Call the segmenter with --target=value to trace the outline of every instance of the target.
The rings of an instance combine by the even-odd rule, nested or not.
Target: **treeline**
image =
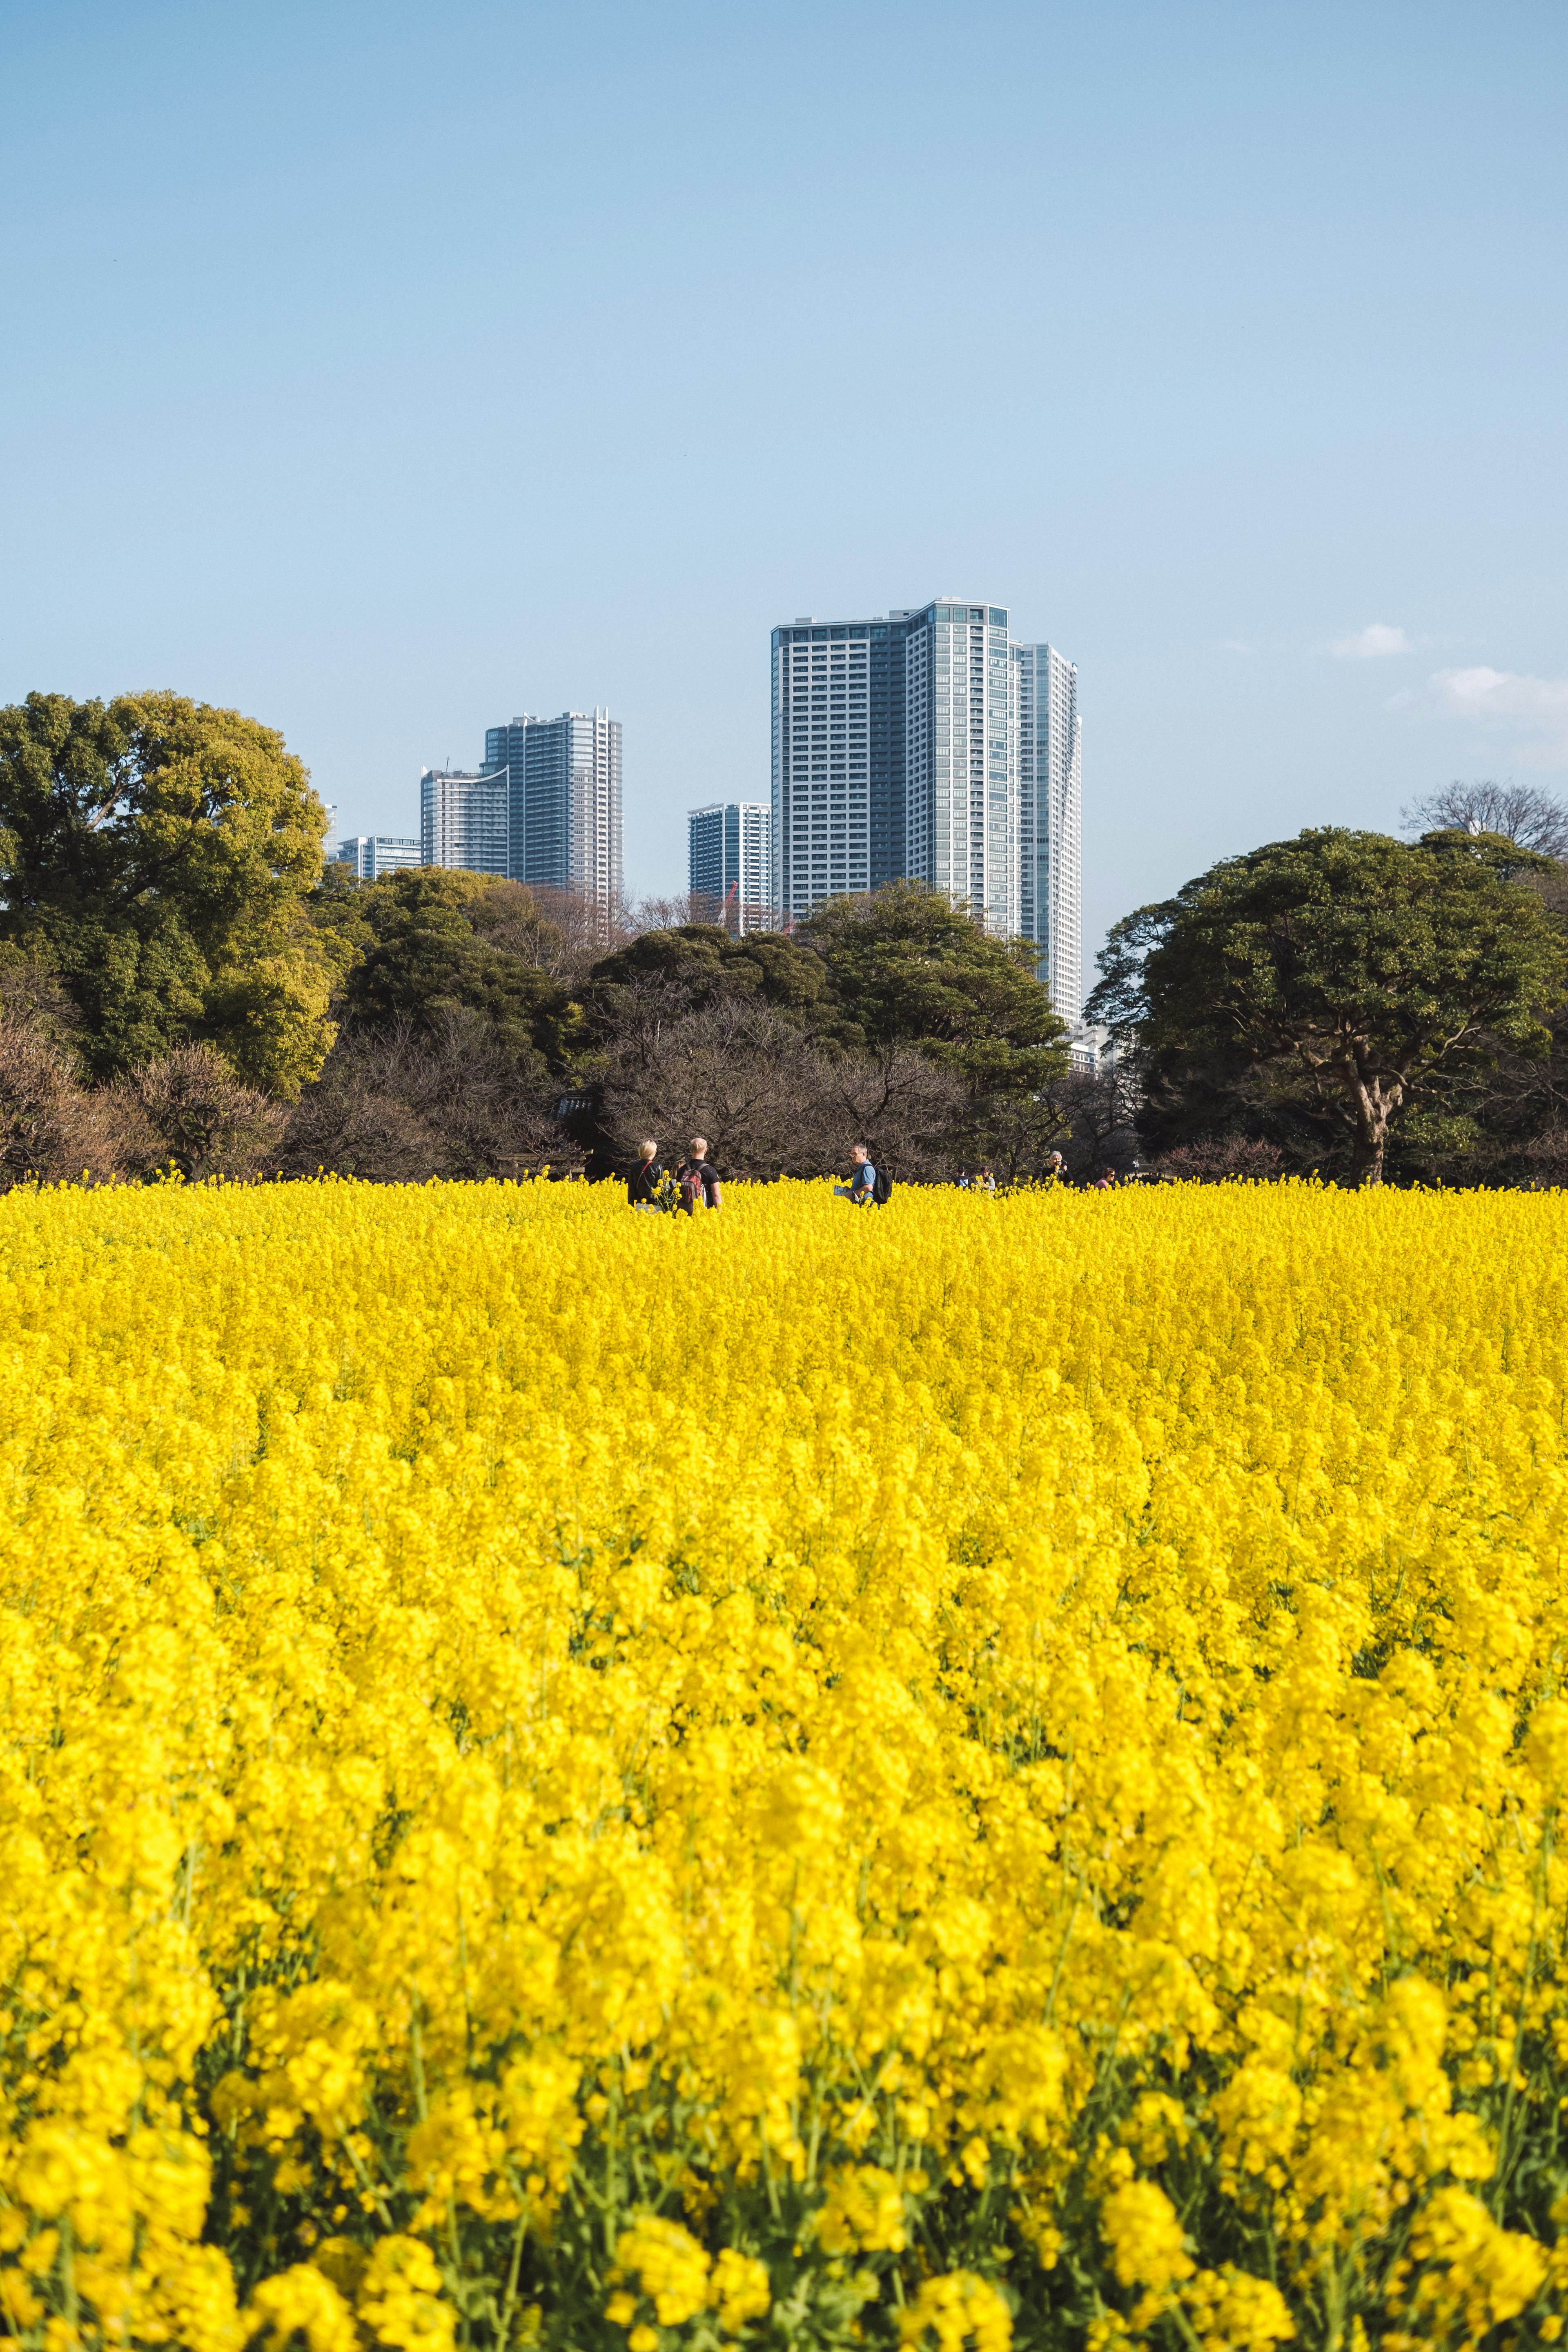
[[[1458,785],[1410,813],[1411,839],[1327,827],[1227,860],[1112,929],[1089,1011],[1112,1045],[1097,1069],[1077,1068],[1026,943],[992,939],[963,908],[912,882],[826,903],[793,932],[732,934],[673,901],[616,916],[499,878],[420,868],[366,885],[320,860],[323,809],[279,735],[244,717],[162,693],[89,704],[41,694],[0,713],[0,1179],[336,1172],[384,1181],[623,1169],[646,1134],[675,1151],[700,1131],[730,1175],[821,1174],[863,1137],[904,1181],[943,1181],[984,1162],[1004,1181],[1110,1172],[1215,1177],[1318,1171],[1343,1181],[1568,1182],[1568,814],[1541,791]]]
[[[1155,1167],[1177,1175],[1308,1173],[1355,1183],[1558,1186],[1568,1175],[1568,811],[1539,788],[1456,784],[1406,813],[1411,841],[1343,828],[1316,828],[1215,866],[1167,901],[1138,909],[1111,930],[1088,1012],[1111,1032],[1131,1087],[1138,1146]]]
[[[994,940],[942,896],[907,883],[862,899],[833,901],[794,937],[674,921],[665,908],[614,926],[578,903],[492,877],[419,868],[363,885],[331,866],[302,908],[338,971],[320,1071],[295,1088],[248,1085],[214,1042],[196,1037],[101,1076],[101,1043],[47,960],[0,949],[0,1081],[5,1174],[147,1176],[173,1165],[187,1176],[329,1171],[383,1181],[521,1174],[545,1166],[601,1176],[630,1163],[645,1134],[675,1150],[703,1132],[731,1175],[815,1174],[844,1166],[850,1141],[868,1136],[906,1181],[939,1181],[988,1160],[1004,1181],[1040,1172],[1058,1148],[1086,1172],[1102,1163],[1117,1121],[1115,1084],[1073,1069],[1061,1025],[1023,950]]]
[[[735,936],[668,901],[620,918],[497,877],[420,868],[366,884],[320,860],[322,808],[278,735],[242,717],[158,694],[99,705],[37,695],[0,718],[0,1178],[342,1172],[380,1180],[521,1174],[544,1166],[604,1174],[630,1162],[644,1134],[675,1150],[701,1131],[731,1175],[815,1174],[843,1166],[850,1141],[867,1137],[906,1181],[940,1180],[984,1160],[1005,1181],[1040,1172],[1058,1149],[1084,1173],[1100,1165],[1126,1117],[1117,1083],[1077,1071],[1026,944],[993,940],[963,908],[913,883],[827,904],[795,933]]]

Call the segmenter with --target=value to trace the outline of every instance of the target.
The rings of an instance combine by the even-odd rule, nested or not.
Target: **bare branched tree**
[[[36,1012],[0,1011],[0,1192],[30,1179],[55,1181],[87,1176],[100,1181],[112,1177],[121,1170],[123,1142],[104,1094],[89,1092],[79,1084],[69,1054],[48,1034],[46,1021]]]
[[[1468,782],[1458,781],[1411,803],[1400,815],[1405,831],[1413,835],[1451,828],[1500,835],[1522,848],[1556,860],[1568,859],[1568,805],[1544,788],[1480,780]]]
[[[709,1138],[715,1163],[726,1174],[742,1175],[816,1172],[823,1152],[817,1058],[801,1032],[764,1005],[725,996],[694,1007],[669,1000],[676,992],[656,987],[626,992],[627,1016],[610,1057],[602,1094],[602,1120],[618,1152],[631,1158],[639,1137],[658,1136],[667,1151],[682,1151],[693,1133]]]
[[[716,924],[719,920],[722,902],[710,895],[688,891],[666,896],[650,896],[627,902],[622,919],[626,937],[636,937],[649,931],[675,929],[691,924]]]
[[[1285,1172],[1285,1155],[1280,1147],[1264,1139],[1231,1136],[1176,1146],[1158,1161],[1158,1171],[1182,1181],[1221,1181],[1230,1179],[1271,1180]]]
[[[108,1107],[114,1116],[123,1158],[134,1172],[149,1173],[153,1167],[174,1167],[191,1181],[216,1175],[248,1177],[273,1164],[289,1113],[264,1092],[245,1084],[209,1045],[185,1045],[114,1084],[108,1091]]]
[[[1134,1122],[1142,1096],[1138,1066],[1131,1057],[1120,1055],[1101,1061],[1094,1069],[1073,1069],[1050,1087],[1050,1100],[1068,1129],[1068,1139],[1060,1145],[1068,1173],[1079,1181],[1092,1181],[1106,1171],[1121,1172],[1134,1165],[1141,1153]]]
[[[447,1152],[439,1119],[423,1117],[407,1097],[427,1092],[408,1069],[411,1059],[423,1058],[423,1039],[397,1038],[338,1043],[318,1082],[306,1089],[290,1117],[281,1149],[282,1171],[289,1176],[310,1176],[320,1171],[384,1182],[418,1181],[445,1170]]]
[[[967,1165],[989,1164],[1000,1182],[1013,1183],[1050,1174],[1052,1155],[1059,1152],[1065,1160],[1073,1130],[1073,1115],[1063,1089],[1072,1087],[1072,1073],[1035,1094],[1020,1092],[979,1099],[971,1105],[963,1123],[961,1142]]]
[[[843,1166],[847,1147],[861,1139],[868,1144],[873,1160],[904,1182],[941,1181],[954,1173],[956,1132],[969,1097],[960,1076],[928,1060],[911,1046],[892,1046],[870,1053],[817,1058],[817,1093],[824,1115],[819,1129],[824,1148],[815,1173]]]
[[[708,1137],[715,1164],[733,1176],[816,1175],[844,1167],[853,1142],[865,1139],[904,1181],[945,1167],[940,1146],[930,1139],[945,1130],[963,1100],[963,1085],[909,1048],[869,1056],[826,1056],[799,1028],[765,1004],[722,995],[700,1004],[681,1003],[673,992],[655,987],[626,992],[626,1015],[603,1087],[601,1117],[619,1153],[630,1159],[639,1137],[655,1135],[668,1152],[681,1150],[695,1132]]]
[[[708,925],[726,929],[733,935],[771,930],[776,927],[775,910],[759,902],[741,901],[737,897],[691,891],[664,896],[652,896],[627,902],[621,919],[621,936],[628,939],[649,931],[675,929],[689,925]]]
[[[340,1039],[317,1082],[307,1089],[289,1118],[280,1156],[284,1173],[304,1175],[321,1168],[381,1181],[407,1181],[431,1177],[509,1177],[581,1166],[583,1155],[553,1117],[556,1089],[539,1089],[495,1044],[479,1017],[456,1009],[419,1031],[408,1024]]]
[[[632,935],[621,916],[577,892],[510,881],[498,881],[468,907],[468,919],[476,931],[500,950],[547,974],[563,988],[574,991],[581,985],[595,963]]]

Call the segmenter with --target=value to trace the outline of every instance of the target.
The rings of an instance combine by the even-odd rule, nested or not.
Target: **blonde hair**
[[[710,1147],[708,1139],[698,1134],[690,1139],[690,1148],[694,1150],[700,1150],[706,1153]]]
[[[656,1140],[647,1138],[640,1142],[639,1149],[645,1159],[651,1159],[657,1155],[658,1146]]]

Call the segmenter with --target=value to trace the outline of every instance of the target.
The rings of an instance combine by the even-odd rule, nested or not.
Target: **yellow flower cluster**
[[[32,2352],[163,2345],[190,2352],[524,2346],[562,2352],[715,2352],[734,2345],[961,2352],[1153,2342],[1204,2350],[1552,2344],[1568,2306],[1568,1973],[1559,1811],[1568,1789],[1568,1202],[1337,1192],[1309,1186],[990,1197],[920,1192],[858,1214],[816,1184],[734,1188],[721,1216],[637,1218],[609,1187],[321,1185],[11,1193],[0,1213],[0,2339]]]

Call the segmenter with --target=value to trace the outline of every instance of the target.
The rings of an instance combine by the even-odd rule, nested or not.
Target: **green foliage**
[[[743,995],[769,1005],[790,1019],[803,1021],[824,1007],[827,985],[821,959],[779,933],[753,932],[736,937],[718,926],[692,924],[643,933],[596,963],[592,973],[592,1002],[601,1020],[613,1020],[619,992],[636,989],[646,992],[668,991],[689,1003],[699,1003],[721,995]]]
[[[384,1031],[403,1026],[428,1034],[456,1013],[479,1016],[489,1041],[521,1066],[537,1065],[541,1023],[560,1009],[561,992],[547,971],[518,951],[539,920],[530,895],[520,883],[458,870],[420,868],[399,871],[364,886],[326,887],[316,919],[351,947],[355,958],[343,991],[343,1012],[356,1030]]]
[[[1475,1083],[1506,1048],[1528,1057],[1548,1052],[1545,1017],[1563,998],[1568,955],[1562,919],[1517,878],[1548,864],[1500,836],[1440,830],[1410,845],[1379,835],[1322,827],[1218,865],[1163,905],[1140,908],[1111,931],[1089,1013],[1142,1051],[1154,1111],[1181,1098],[1207,1102],[1211,1128],[1222,1126],[1227,1102],[1285,1119],[1316,1119],[1344,1138],[1356,1179],[1381,1182],[1392,1124],[1415,1097]]]
[[[1037,949],[1027,941],[997,940],[944,894],[914,881],[900,881],[864,897],[838,897],[823,903],[802,929],[801,936],[823,959],[830,989],[846,1019],[879,1049],[914,1044],[932,1059],[960,1073],[976,1095],[1033,1094],[1064,1074],[1069,1066],[1066,1030],[1036,971]]]
[[[107,1077],[152,1061],[184,1043],[207,1043],[245,1079],[290,1099],[321,1066],[334,1034],[327,1012],[342,961],[331,940],[307,922],[303,905],[321,871],[324,813],[302,765],[277,733],[252,719],[164,692],[123,696],[108,704],[37,693],[0,712],[0,942],[52,972],[75,1010],[79,1054],[93,1076]]]

